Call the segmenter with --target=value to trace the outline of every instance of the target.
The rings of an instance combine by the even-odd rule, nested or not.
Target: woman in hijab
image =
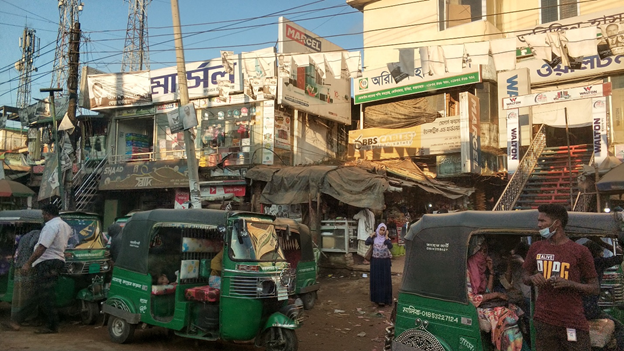
[[[371,301],[381,307],[392,304],[391,260],[392,256],[390,251],[392,244],[388,237],[388,233],[386,225],[382,223],[377,226],[376,232],[366,239],[365,245],[373,245],[372,250],[372,254],[370,262],[370,291]]]
[[[470,241],[466,275],[468,296],[472,303],[477,309],[481,328],[491,332],[491,339],[497,350],[506,351],[521,351],[523,341],[522,334],[517,324],[519,319],[518,315],[523,313],[516,305],[506,302],[507,296],[500,292],[492,292],[494,273],[492,260],[488,255],[488,246],[483,236],[473,236]]]

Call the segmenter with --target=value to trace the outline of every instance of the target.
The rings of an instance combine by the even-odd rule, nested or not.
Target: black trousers
[[[65,264],[62,260],[46,260],[39,263],[35,266],[36,278],[35,285],[36,289],[36,293],[40,311],[45,321],[47,328],[54,331],[58,331],[59,319],[58,312],[56,308],[56,296],[55,289],[58,278]]]

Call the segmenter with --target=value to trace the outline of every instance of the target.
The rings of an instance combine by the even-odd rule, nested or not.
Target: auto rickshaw
[[[312,240],[308,226],[288,218],[276,218],[274,222],[279,239],[279,244],[283,251],[287,261],[294,271],[295,277],[295,283],[291,293],[301,298],[305,310],[309,310],[313,307],[317,298],[317,292],[320,286],[317,281],[318,267]]]
[[[255,341],[256,346],[264,346],[268,350],[296,351],[299,344],[294,330],[299,327],[302,308],[288,302],[288,290],[293,278],[276,234],[272,216],[253,213],[198,209],[160,209],[135,213],[124,227],[121,250],[114,267],[111,285],[103,310],[108,320],[108,329],[111,340],[118,343],[131,342],[138,323],[167,328],[179,336],[210,341],[221,339],[227,341]],[[213,283],[218,279],[211,272],[211,260],[217,259],[222,252],[222,268],[219,289]],[[164,284],[156,279],[165,275]]]
[[[470,211],[447,214],[426,214],[411,227],[405,238],[406,246],[405,268],[401,285],[392,315],[393,326],[387,329],[386,348],[397,351],[420,350],[494,350],[490,335],[479,322],[477,310],[468,298],[466,271],[470,238],[476,235],[483,235],[489,243],[507,243],[507,247],[522,240],[529,243],[540,239],[537,226],[538,210],[533,210],[498,212]],[[612,243],[615,249],[621,224],[614,214],[569,212],[569,221],[564,231],[573,240],[597,236]],[[603,279],[602,291],[616,287],[621,291],[624,282],[620,266],[608,272],[609,280]],[[601,302],[608,313],[624,308],[624,297],[620,294],[613,297],[608,305]],[[526,318],[530,325],[524,338],[528,345],[535,345],[532,318]],[[536,295],[533,289],[527,314],[531,314]]]
[[[105,299],[104,281],[111,268],[109,254],[102,237],[101,222],[97,214],[72,211],[62,211],[59,216],[72,227],[73,233],[65,253],[66,259],[65,266],[56,286],[56,305],[64,312],[71,315],[79,313],[84,324],[93,324],[100,314],[99,303]],[[0,275],[0,301],[12,302],[14,268],[12,258],[17,247],[16,242],[16,237],[23,235],[32,230],[41,230],[44,224],[41,210],[11,210],[0,212],[0,242],[4,250],[10,254],[10,267],[8,274]]]

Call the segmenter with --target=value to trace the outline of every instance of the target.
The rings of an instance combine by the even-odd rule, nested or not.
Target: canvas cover
[[[316,166],[281,167],[282,168],[257,166],[247,172],[246,177],[255,180],[259,180],[267,182],[260,201],[263,203],[280,205],[306,203],[316,200],[319,193],[327,194],[338,200],[353,206],[378,210],[383,209],[384,201],[384,193],[388,188],[389,184],[384,176],[368,172],[362,168],[356,167]]]
[[[468,245],[471,236],[476,234],[499,235],[538,236],[537,220],[538,210],[526,210],[524,211],[468,211],[445,214],[427,214],[411,226],[405,238],[406,248],[406,259],[401,291],[438,299],[468,304],[466,286],[466,264],[468,256]],[[621,223],[614,214],[598,213],[569,212],[569,221],[565,231],[570,236],[601,235],[617,236]]]

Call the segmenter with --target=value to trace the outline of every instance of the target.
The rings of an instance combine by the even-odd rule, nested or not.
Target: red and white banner
[[[502,98],[502,106],[503,110],[516,109],[520,108],[567,101],[603,97],[611,95],[611,82],[601,84],[585,86],[567,89],[552,91],[538,93],[520,96]]]

